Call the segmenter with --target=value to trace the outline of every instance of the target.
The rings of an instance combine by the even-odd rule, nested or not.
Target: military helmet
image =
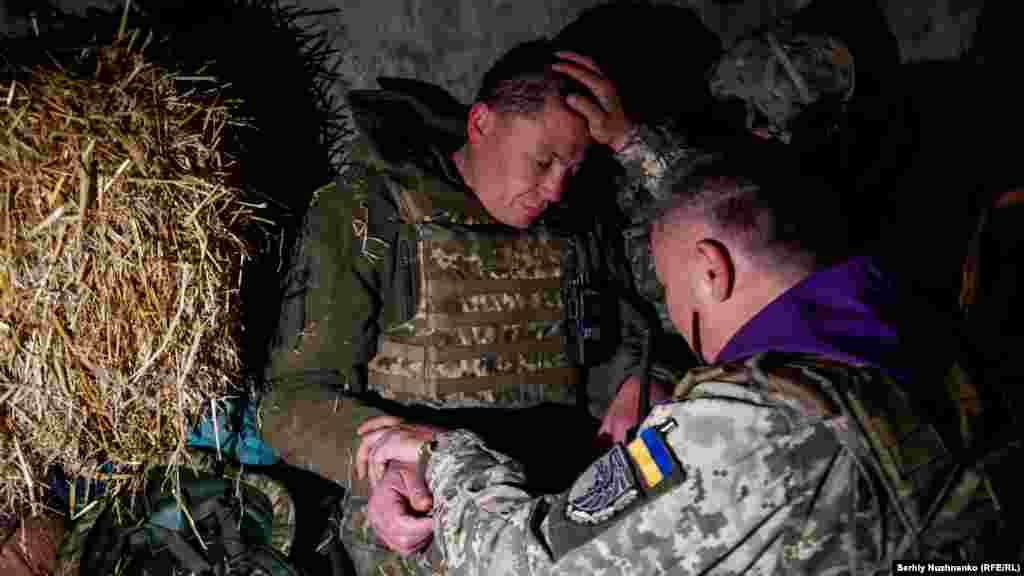
[[[719,100],[738,100],[744,104],[746,129],[757,136],[789,143],[794,136],[795,127],[802,112],[813,106],[833,106],[836,114],[824,114],[826,118],[835,118],[853,97],[855,86],[854,57],[844,42],[830,35],[795,32],[788,22],[779,27],[759,32],[739,42],[725,53],[710,71],[709,86],[712,96]]]

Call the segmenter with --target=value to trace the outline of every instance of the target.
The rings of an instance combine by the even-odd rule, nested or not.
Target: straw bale
[[[223,147],[227,132],[240,125],[234,107],[208,79],[185,79],[144,59],[138,35],[124,36],[97,52],[89,71],[82,73],[57,65],[35,68],[0,87],[0,513],[38,512],[43,503],[47,467],[59,463],[70,476],[96,477],[103,462],[128,471],[168,452],[184,459],[186,434],[204,410],[225,399],[241,376],[239,288],[243,266],[252,249],[245,239],[245,228],[263,221],[260,204],[247,203],[237,185],[237,164]]]

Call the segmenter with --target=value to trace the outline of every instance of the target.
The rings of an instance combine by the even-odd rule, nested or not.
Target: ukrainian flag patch
[[[647,488],[653,488],[671,474],[675,466],[672,455],[660,431],[656,428],[647,428],[640,432],[638,436],[627,445],[627,450],[636,465]]]

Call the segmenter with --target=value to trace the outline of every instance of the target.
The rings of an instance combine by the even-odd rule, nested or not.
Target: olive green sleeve
[[[372,180],[383,180],[361,165],[352,164],[330,184],[317,190],[304,218],[301,237],[290,265],[289,299],[281,334],[282,341],[273,351],[269,371],[270,385],[260,399],[260,421],[261,437],[287,463],[342,484],[350,482],[350,457],[358,443],[354,428],[362,419],[381,414],[359,402],[340,402],[339,391],[356,389],[372,351],[378,323],[381,276],[373,258],[363,256],[362,232],[367,214],[366,190]]]
[[[277,378],[313,371],[334,373],[339,385],[353,391],[361,391],[367,362],[374,356],[390,254],[387,242],[376,237],[368,225],[371,211],[371,196],[387,195],[387,182],[379,169],[361,162],[353,162],[338,176],[333,184],[319,189],[306,215],[298,267],[304,276],[302,284],[303,318],[297,344],[278,354],[273,372]]]
[[[381,173],[364,165],[355,165],[339,179],[337,220],[343,240],[335,257],[346,263],[338,268],[346,289],[335,302],[336,316],[350,327],[346,357],[349,363],[347,374],[349,389],[357,393],[365,390],[366,367],[376,352],[376,343],[381,327],[381,317],[391,264],[393,239],[390,230],[381,230],[381,222],[390,222],[390,199],[385,178]]]

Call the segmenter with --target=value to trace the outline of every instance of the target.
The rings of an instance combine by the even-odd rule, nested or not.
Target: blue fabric
[[[79,477],[74,479],[75,503],[74,509],[70,509],[71,501],[70,495],[72,483],[65,473],[62,467],[58,465],[51,465],[47,472],[47,505],[53,509],[63,511],[69,515],[73,516],[84,509],[88,504],[97,499],[105,496],[107,484],[104,480]],[[99,473],[114,473],[121,472],[108,462],[99,467]]]
[[[246,465],[273,465],[279,460],[279,456],[270,446],[263,442],[257,429],[254,402],[229,401],[227,411],[217,410],[216,434],[211,414],[206,415],[189,437],[188,442],[189,447],[217,450],[219,441],[220,454]],[[242,405],[242,423],[240,431],[231,430],[240,405]]]
[[[263,442],[257,430],[254,403],[234,401],[228,403],[227,410],[217,410],[217,435],[214,434],[213,420],[208,413],[188,437],[188,447],[217,450],[219,436],[220,453],[225,457],[249,466],[272,465],[278,462],[279,456],[271,447]],[[89,503],[106,495],[107,482],[101,479],[74,478],[76,499],[74,510],[70,509],[71,480],[59,465],[53,465],[48,470],[47,476],[48,494],[48,505],[57,510],[61,510],[73,515],[83,510]],[[234,424],[234,416],[243,403],[242,425],[240,433],[229,430]],[[108,462],[100,467],[100,473],[116,473],[124,471]]]
[[[658,431],[653,428],[647,428],[639,434],[647,448],[649,453],[661,472],[663,477],[667,477],[672,472],[673,466],[672,459]]]

